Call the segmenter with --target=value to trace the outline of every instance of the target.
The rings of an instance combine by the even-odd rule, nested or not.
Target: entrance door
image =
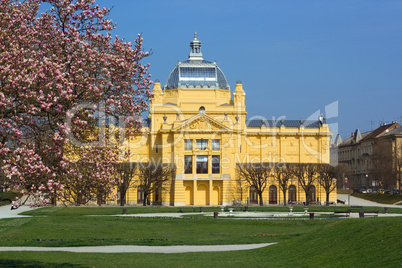
[[[198,186],[197,193],[197,204],[195,205],[201,206],[205,206],[207,205],[207,201],[208,187],[206,185],[202,184]]]
[[[192,187],[189,187],[189,186],[185,188],[185,205],[193,205],[193,191]]]
[[[315,202],[316,200],[316,195],[315,186],[311,186],[310,190],[309,191],[309,202]]]
[[[207,186],[203,184],[202,184],[198,186],[197,193],[196,192],[197,204],[195,205],[199,205],[203,206],[207,205],[207,196],[208,192],[207,190]]]
[[[137,190],[137,204],[143,204],[144,200],[144,192],[142,188],[140,187],[138,187]]]
[[[212,192],[212,196],[211,205],[219,205],[219,187],[214,187]]]
[[[292,184],[289,188],[288,193],[288,197],[290,202],[296,202],[296,187],[293,185]]]
[[[105,204],[106,204],[106,195],[104,194],[98,194],[97,197],[97,203],[98,205]]]
[[[250,199],[249,200],[250,204],[258,204],[258,194],[255,186],[251,186],[250,189],[250,197],[249,197]]]
[[[277,187],[273,185],[272,184],[269,188],[269,204],[277,204]]]

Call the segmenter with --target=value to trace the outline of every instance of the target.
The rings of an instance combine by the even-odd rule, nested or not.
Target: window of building
[[[208,172],[208,156],[196,156],[197,173],[200,174],[207,174]]]
[[[212,173],[215,174],[220,173],[220,156],[214,156],[216,155],[212,156]]]
[[[220,140],[216,139],[213,139],[212,142],[212,150],[220,150]]]
[[[189,156],[185,156],[185,174],[192,174],[192,157],[191,155]]]
[[[192,150],[192,144],[193,140],[191,139],[185,139],[185,150]]]
[[[205,150],[208,145],[208,140],[204,139],[197,139],[196,142],[196,146],[201,150]]]

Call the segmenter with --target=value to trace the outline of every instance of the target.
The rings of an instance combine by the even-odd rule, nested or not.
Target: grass
[[[106,245],[172,245],[193,245],[259,243],[282,241],[309,231],[316,227],[329,223],[322,221],[304,221],[290,222],[225,219],[191,217],[182,219],[160,218],[105,217],[75,217],[58,216],[54,217],[41,217],[13,219],[13,220],[6,219],[0,220],[0,228],[6,229],[0,232],[0,244],[4,246],[80,246],[89,245],[93,246]],[[259,234],[269,234],[269,236],[254,236]],[[15,223],[10,224],[10,220]]]
[[[20,215],[41,216],[68,216],[101,215],[119,215],[123,214],[123,207],[47,207],[22,213]],[[155,213],[178,213],[181,209],[177,207],[124,207],[128,214]],[[326,212],[343,211],[348,209],[348,206],[295,206],[293,208],[293,212],[303,212],[305,207],[310,212]],[[254,206],[248,209],[249,212],[289,212],[289,207],[279,206],[266,206],[262,207]],[[186,213],[193,214],[200,211],[198,207],[194,208],[182,208],[182,211]],[[220,212],[222,208],[218,207],[204,207],[204,212]],[[389,208],[389,213],[402,213],[402,208]],[[365,210],[378,210],[383,213],[383,208],[375,207],[364,207]],[[236,213],[236,211],[244,211],[244,207],[232,207]],[[224,211],[228,211],[227,206]]]
[[[182,219],[97,216],[81,216],[89,212],[93,215],[111,215],[116,208],[55,208],[49,207],[24,213],[38,216],[30,218],[6,219],[0,220],[0,246],[66,246],[134,244],[139,245],[199,245],[280,242],[275,245],[255,250],[226,252],[167,254],[141,254],[137,253],[123,254],[106,254],[51,252],[0,252],[0,267],[136,267],[140,266],[155,267],[286,267],[292,266],[301,267],[380,267],[400,267],[402,263],[401,247],[402,227],[401,218],[370,218],[335,220],[304,221],[284,220],[280,221],[225,219],[216,219],[205,217],[193,217],[190,213],[188,218]],[[132,212],[143,212],[145,208],[133,208]],[[339,207],[331,207],[332,211]],[[153,212],[152,208],[146,208]],[[276,209],[287,209],[281,207]]]
[[[9,199],[13,201],[17,200],[16,199],[16,197],[21,197],[22,195],[22,194],[12,191],[8,191],[10,192],[0,192],[0,202],[0,206],[7,205],[11,204],[10,203],[9,201],[1,201],[1,200],[5,199]]]
[[[402,259],[400,252],[400,238],[402,234],[402,225],[399,218],[364,218],[356,219],[329,221],[322,225],[310,225],[309,231],[300,233],[280,242],[276,245],[254,250],[246,251],[199,253],[165,254],[93,254],[54,252],[0,252],[0,266],[15,267],[135,267],[143,266],[150,267],[281,267],[381,267],[401,267]],[[280,222],[297,231],[301,226],[291,226],[294,222]],[[204,232],[203,236],[211,236],[203,227],[199,232]],[[248,225],[244,226],[238,223],[243,229],[247,229]],[[234,226],[225,226],[229,228]]]
[[[355,193],[351,195],[359,198],[368,200],[379,203],[386,204],[393,204],[402,201],[402,195],[396,194],[388,194],[368,193]]]

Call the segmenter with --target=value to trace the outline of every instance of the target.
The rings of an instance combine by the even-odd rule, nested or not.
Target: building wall
[[[348,164],[351,174],[349,174],[348,182],[347,182],[346,187],[351,188],[383,188],[380,184],[382,178],[377,178],[373,173],[373,162],[372,164],[373,151],[375,144],[381,140],[385,140],[391,144],[393,149],[390,152],[402,147],[396,147],[402,138],[400,134],[396,135],[392,134],[390,131],[400,128],[399,124],[395,122],[391,124],[384,124],[375,130],[362,134],[361,137],[358,130],[350,137],[334,148],[338,155],[338,162]]]
[[[216,89],[171,89],[162,91],[159,83],[155,83],[153,91],[155,96],[150,105],[149,119],[151,123],[139,133],[130,137],[125,145],[131,152],[129,162],[144,162],[151,161],[167,163],[172,163],[176,165],[176,177],[169,190],[162,194],[162,204],[167,205],[181,206],[188,205],[232,205],[235,199],[245,204],[249,198],[249,185],[238,185],[235,168],[238,163],[263,162],[312,163],[329,163],[329,139],[331,134],[328,125],[324,124],[318,128],[306,128],[302,126],[297,128],[277,127],[268,127],[250,128],[246,126],[246,120],[245,93],[241,84],[237,84],[232,96],[230,90]],[[197,156],[208,157],[208,172],[204,174],[197,174],[196,170]],[[263,199],[267,205],[269,201],[269,187],[274,184],[277,188],[277,199],[280,204],[283,198],[276,181],[271,181],[264,193]],[[213,175],[211,162],[213,156],[220,156],[220,172]],[[185,174],[185,156],[192,156],[193,162],[193,173]],[[135,204],[137,198],[135,186],[129,192],[127,198],[128,204]],[[294,184],[297,189],[297,201],[305,201],[304,192],[295,181]],[[198,149],[195,141],[200,139],[207,140],[209,144],[205,150]],[[325,192],[317,183],[316,188],[317,197],[321,201],[325,201]],[[192,150],[185,150],[185,139],[193,140]],[[219,140],[219,150],[213,150],[211,142],[214,139]],[[330,195],[331,201],[336,201],[336,191]],[[200,111],[201,105],[206,110]]]

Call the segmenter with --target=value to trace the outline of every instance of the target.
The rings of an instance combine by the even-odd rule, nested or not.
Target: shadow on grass
[[[88,267],[77,264],[65,263],[47,263],[38,261],[28,260],[12,260],[2,259],[4,260],[0,260],[0,267],[30,267],[34,268],[45,267],[66,267],[77,268]]]

